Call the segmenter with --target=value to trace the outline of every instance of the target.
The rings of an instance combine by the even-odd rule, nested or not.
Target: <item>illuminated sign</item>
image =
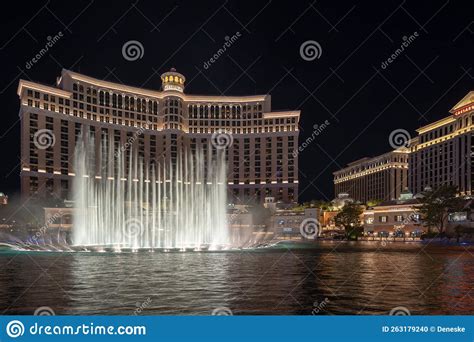
[[[169,84],[165,84],[163,89],[166,91],[169,90],[173,90],[181,92],[183,92],[183,87],[182,87],[175,85]]]
[[[456,116],[461,114],[465,113],[474,109],[474,105],[470,105],[466,106],[462,108],[455,111],[454,113]]]

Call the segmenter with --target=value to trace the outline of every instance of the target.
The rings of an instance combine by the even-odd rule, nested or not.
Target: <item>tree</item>
[[[374,199],[367,201],[367,203],[366,203],[368,207],[373,207],[378,205],[383,201],[378,199],[377,199]]]
[[[298,211],[304,211],[304,209],[311,208],[318,208],[324,210],[330,210],[332,205],[331,202],[327,202],[323,200],[312,200],[309,202],[305,202],[294,207],[293,206],[293,210]]]
[[[328,210],[332,210],[333,205],[332,202],[328,201],[320,200],[314,205],[317,207],[323,210],[330,211]]]
[[[359,205],[355,203],[349,202],[344,205],[344,206],[340,212],[334,218],[336,225],[344,227],[347,239],[356,239],[361,234],[362,230],[360,223],[360,216],[363,212],[363,208]]]
[[[464,200],[460,197],[457,196],[457,187],[450,185],[444,185],[434,190],[429,188],[422,193],[423,196],[421,200],[422,204],[419,209],[424,226],[428,227],[428,232],[431,233],[431,228],[433,227],[437,228],[439,234],[444,233],[445,226],[449,214],[455,212],[463,210]]]

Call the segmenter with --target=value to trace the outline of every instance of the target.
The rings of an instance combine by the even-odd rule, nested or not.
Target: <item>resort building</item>
[[[363,218],[364,233],[370,236],[406,238],[407,237],[419,237],[426,229],[422,224],[417,208],[421,202],[413,196],[410,192],[405,190],[396,200],[385,201],[373,207],[364,209]]]
[[[414,239],[421,237],[424,233],[428,232],[428,228],[424,224],[419,209],[422,204],[422,195],[413,196],[410,191],[404,191],[397,200],[385,201],[373,207],[366,208],[363,213],[363,218],[364,236],[369,239],[385,239],[385,238],[397,240]],[[472,199],[466,199],[464,205],[464,209],[458,212],[449,213],[445,221],[445,232],[453,236],[457,235],[461,237],[464,235],[472,237],[472,230],[474,227],[474,215],[472,212]],[[437,232],[437,228],[432,227],[430,231]]]
[[[381,200],[383,202],[367,206],[362,216],[365,234],[370,237],[402,239],[419,237],[427,229],[420,220],[418,208],[421,204],[422,192],[427,188],[435,189],[443,185],[453,185],[457,187],[460,196],[466,196],[466,206],[472,207],[471,199],[474,194],[474,178],[472,166],[474,162],[474,90],[465,95],[450,111],[452,115],[417,129],[418,135],[409,141],[408,147],[404,147],[375,158],[365,158],[351,163],[344,169],[334,172],[334,182],[336,195],[341,193],[348,194],[357,201],[364,203],[373,200]],[[449,214],[445,229],[450,233],[474,228],[474,219],[469,210]],[[328,226],[332,215],[328,215],[327,220]]]
[[[321,233],[321,227],[320,220],[321,210],[318,208],[306,208],[297,210],[296,208],[286,205],[276,204],[273,197],[267,197],[265,200],[264,206],[271,214],[268,220],[267,226],[270,232],[272,232],[277,240],[291,240],[314,239]],[[309,229],[311,224],[313,222],[313,230]]]
[[[457,186],[461,195],[473,195],[473,180],[472,169],[474,154],[474,139],[472,138],[474,126],[474,91],[471,91],[450,110],[451,115],[443,119],[417,129],[418,136],[413,139],[410,149],[409,166],[409,188],[415,194],[420,192],[427,186],[435,188],[445,184]]]
[[[336,196],[341,193],[345,193],[356,201],[363,203],[370,201],[385,201],[397,198],[407,186],[408,168],[408,157],[409,149],[402,147],[398,149],[373,158],[364,158],[348,164],[348,166],[333,173],[334,177],[334,187]]]
[[[174,69],[161,75],[162,90],[150,90],[101,80],[64,69],[55,84],[51,86],[20,79],[18,90],[20,100],[21,138],[21,188],[23,197],[35,196],[43,198],[50,196],[63,199],[71,198],[72,181],[75,175],[73,157],[77,138],[85,128],[98,141],[111,142],[115,148],[131,149],[147,164],[157,160],[174,163],[180,151],[185,149],[211,151],[216,144],[223,145],[227,151],[229,201],[237,203],[246,201],[250,198],[263,203],[265,197],[271,196],[282,202],[296,202],[298,198],[298,155],[292,152],[298,147],[298,133],[299,111],[272,111],[270,95],[226,96],[193,95],[185,93],[185,77]]]

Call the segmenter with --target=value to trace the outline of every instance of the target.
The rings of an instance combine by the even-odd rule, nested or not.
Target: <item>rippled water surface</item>
[[[322,242],[312,249],[287,249],[259,251],[166,253],[156,252],[126,253],[28,253],[6,252],[0,253],[0,306],[3,314],[32,314],[37,307],[49,306],[58,314],[90,314],[207,315],[217,308],[229,308],[235,315],[242,314],[386,314],[395,307],[405,307],[413,314],[474,314],[474,252],[464,247],[446,247],[396,243],[383,246],[374,242]]]

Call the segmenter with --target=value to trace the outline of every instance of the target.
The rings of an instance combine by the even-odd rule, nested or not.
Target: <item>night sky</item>
[[[101,79],[158,90],[161,84],[159,75],[173,67],[187,77],[185,92],[195,94],[237,95],[272,94],[272,110],[301,109],[300,142],[311,135],[315,124],[330,123],[300,155],[300,201],[333,198],[332,172],[354,160],[387,152],[391,149],[388,139],[390,132],[400,128],[405,129],[413,136],[416,128],[446,116],[451,108],[474,87],[472,64],[474,28],[472,1],[346,1],[147,1],[131,2],[77,1],[22,2],[10,2],[8,11],[3,11],[0,43],[2,123],[0,130],[2,157],[0,165],[0,190],[9,194],[19,191],[20,126],[18,119],[19,101],[16,93],[19,77],[52,85],[63,67]],[[144,47],[144,56],[136,61],[127,61],[122,54],[122,45],[131,40],[138,40]],[[300,45],[310,40],[318,42],[323,50],[321,56],[308,62],[300,56]],[[204,65],[224,44],[226,36],[231,37],[239,32],[241,37],[207,70]],[[28,69],[26,65],[44,46],[48,40],[60,32],[64,36],[38,61]],[[381,66],[408,36],[419,35],[386,69]]]

